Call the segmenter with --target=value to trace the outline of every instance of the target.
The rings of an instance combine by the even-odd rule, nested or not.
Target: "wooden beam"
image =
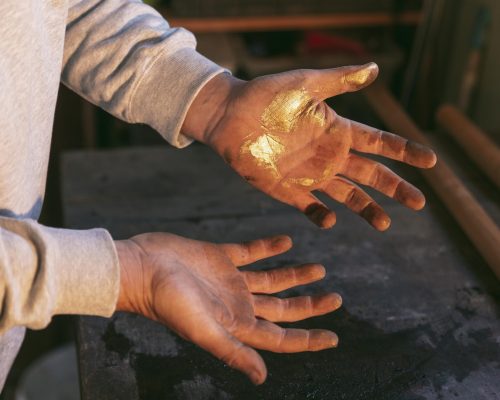
[[[457,176],[445,162],[439,160],[434,168],[427,170],[422,170],[423,175],[445,205],[496,275],[500,280],[500,229],[485,211]],[[390,130],[411,140],[430,146],[430,142],[384,85],[373,85],[364,91],[370,105]]]
[[[436,118],[438,122],[459,144],[462,148],[476,163],[485,174],[500,188],[500,148],[476,125],[455,107],[449,104],[444,104],[438,110],[436,114]]]
[[[421,11],[416,11],[406,12],[399,14],[393,14],[382,12],[360,13],[335,13],[316,15],[261,16],[241,17],[228,17],[182,18],[173,16],[168,10],[162,9],[160,11],[168,20],[171,26],[182,27],[196,33],[221,32],[265,31],[286,30],[300,30],[334,28],[366,27],[377,26],[388,26],[396,23],[410,25],[418,24],[421,18]]]

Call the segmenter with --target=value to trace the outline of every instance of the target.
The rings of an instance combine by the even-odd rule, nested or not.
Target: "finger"
[[[210,320],[205,322],[199,332],[190,338],[193,342],[219,359],[229,366],[238,370],[247,375],[254,384],[261,384],[265,381],[267,374],[267,369],[263,360],[259,354],[253,349],[245,345],[232,336],[222,327],[215,322]]]
[[[336,216],[334,212],[328,209],[328,207],[315,196],[308,192],[300,192],[295,195],[292,201],[287,201],[287,203],[297,208],[302,212],[314,223],[321,228],[326,229],[331,228],[336,222]]]
[[[264,293],[268,294],[275,293],[294,287],[314,282],[323,279],[326,274],[325,268],[321,265],[317,264],[304,264],[297,266],[280,268],[264,271],[244,271],[243,276],[250,292],[255,293]]]
[[[291,238],[285,235],[281,235],[268,238],[260,239],[255,240],[238,244],[234,244],[230,243],[226,244],[219,244],[220,247],[230,259],[235,266],[240,266],[247,265],[262,259],[271,257],[288,251],[292,246],[292,242]]]
[[[367,193],[358,186],[343,178],[339,177],[335,177],[321,190],[333,199],[343,204],[351,210],[358,214],[379,231],[384,231],[389,228],[391,221],[390,217],[385,212],[380,205],[375,202]]]
[[[379,70],[378,65],[372,62],[364,65],[354,66],[348,66],[337,68],[318,70],[315,71],[310,85],[313,93],[319,93],[321,98],[324,99],[345,93],[357,91],[371,84],[377,78]]]
[[[425,198],[421,191],[409,183],[404,180],[385,166],[375,161],[352,154],[350,154],[341,174],[351,179],[360,184],[367,185],[396,200],[408,207],[415,210],[419,210],[423,208],[425,204]]]
[[[257,319],[253,327],[242,332],[241,340],[254,348],[281,353],[291,353],[309,351],[317,351],[338,346],[338,338],[335,333],[327,330],[317,329],[308,330],[300,329],[285,329],[271,322]]]
[[[342,302],[341,296],[336,293],[316,296],[302,296],[283,299],[271,296],[253,295],[254,303],[254,311],[256,316],[274,322],[291,322],[298,321],[312,317],[326,314],[336,310],[341,306]]]
[[[367,153],[376,154],[396,160],[401,161],[413,166],[423,168],[431,168],[436,164],[437,158],[433,150],[419,143],[413,142],[394,134],[376,129],[366,125],[340,117],[337,118],[350,125],[350,129],[352,141],[351,146],[354,150]]]

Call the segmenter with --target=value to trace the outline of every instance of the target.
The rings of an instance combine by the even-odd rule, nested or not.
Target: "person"
[[[0,216],[0,389],[23,340],[25,328],[43,329],[56,314],[112,315],[115,310],[136,312],[160,322],[245,374],[257,385],[266,379],[266,368],[256,349],[284,352],[313,351],[337,346],[337,335],[327,330],[282,329],[275,322],[294,321],[333,311],[341,305],[338,294],[281,299],[269,295],[293,286],[321,279],[325,273],[323,266],[311,264],[262,272],[241,272],[236,268],[285,251],[292,245],[288,236],[263,239],[241,244],[215,244],[196,241],[165,233],[148,233],[116,242],[105,229],[79,230],[55,229],[37,223],[43,201],[52,126],[59,82],[124,121],[151,125],[172,145],[181,148],[196,140],[207,144],[249,183],[278,200],[297,208],[323,229],[335,224],[335,214],[311,192],[320,190],[363,217],[378,230],[387,229],[391,221],[382,208],[356,184],[368,185],[416,210],[424,207],[423,193],[382,165],[358,153],[376,154],[424,168],[432,167],[437,160],[432,150],[402,138],[341,117],[324,103],[326,98],[361,89],[374,81],[379,70],[375,64],[320,70],[297,70],[243,82],[195,51],[194,35],[181,28],[173,28],[153,9],[137,0],[3,0],[0,4]]]

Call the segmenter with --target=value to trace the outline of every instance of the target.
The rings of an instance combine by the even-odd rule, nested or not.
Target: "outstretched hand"
[[[331,227],[336,221],[336,215],[311,192],[318,191],[343,204],[367,220],[373,226],[381,232],[390,226],[390,218],[384,211],[358,184],[369,186],[415,210],[422,209],[426,200],[419,190],[383,165],[358,153],[376,154],[421,168],[431,168],[436,162],[436,156],[431,149],[393,134],[341,117],[323,101],[327,98],[362,89],[374,81],[378,74],[377,64],[322,70],[299,70],[266,76],[246,82],[222,74],[210,81],[195,100],[188,113],[183,128],[185,134],[208,144],[247,181],[265,193],[300,210],[319,226],[325,228]]]
[[[297,286],[310,283],[322,279],[325,275],[324,267],[317,264],[307,264],[264,271],[241,271],[236,268],[287,251],[292,245],[289,237],[281,236],[239,244],[215,244],[188,239],[165,233],[150,233],[136,236],[128,240],[115,241],[121,268],[121,287],[117,309],[141,314],[166,325],[181,336],[208,351],[228,365],[243,372],[256,384],[264,383],[267,372],[263,359],[254,349],[288,353],[319,350],[336,347],[338,343],[337,335],[331,331],[316,329],[310,330],[281,328],[274,322],[290,322],[328,313],[340,307],[342,298],[336,293],[314,296],[303,296],[284,299],[269,295]]]

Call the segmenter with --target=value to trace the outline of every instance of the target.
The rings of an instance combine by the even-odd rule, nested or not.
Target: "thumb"
[[[376,63],[372,62],[367,64],[358,66],[351,66],[311,71],[314,74],[310,80],[311,84],[309,89],[314,93],[318,93],[322,99],[333,97],[344,93],[357,91],[370,85],[378,77],[379,69]]]
[[[238,370],[245,374],[256,385],[260,385],[265,381],[267,374],[267,368],[261,356],[252,348],[242,343],[226,331],[224,328],[214,321],[206,318],[204,322],[200,319],[199,324],[204,327],[196,334],[191,335],[189,339],[199,346],[212,354],[230,367]]]

